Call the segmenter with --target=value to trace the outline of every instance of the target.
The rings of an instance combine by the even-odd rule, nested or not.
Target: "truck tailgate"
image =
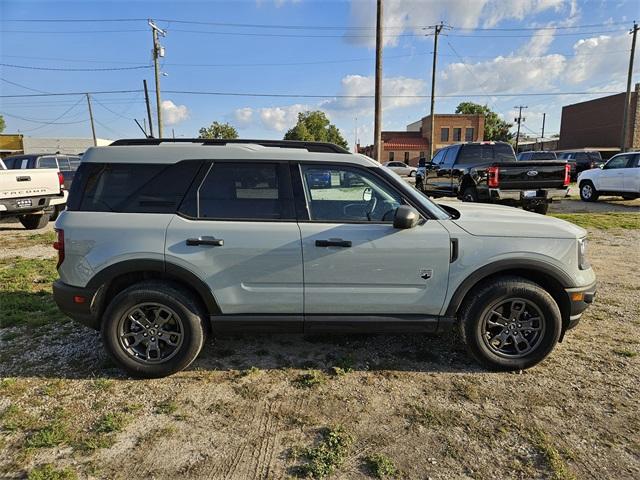
[[[4,199],[23,198],[39,196],[59,195],[61,192],[60,183],[57,169],[28,169],[24,170],[0,170],[0,198]]]
[[[565,169],[566,161],[518,161],[495,164],[499,169],[499,188],[505,190],[531,190],[542,189],[563,188],[565,180]]]

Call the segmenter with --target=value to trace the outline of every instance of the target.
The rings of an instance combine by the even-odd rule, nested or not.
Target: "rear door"
[[[631,162],[627,169],[629,171],[624,177],[624,187],[625,191],[640,194],[640,154],[636,153],[635,156],[635,160]]]
[[[304,205],[299,225],[302,236],[305,288],[305,323],[308,315],[317,320],[323,316],[366,315],[437,315],[442,307],[447,288],[450,251],[449,233],[437,220],[428,220],[415,228],[402,230],[393,228],[393,216],[397,207],[407,201],[394,187],[373,171],[364,167],[329,164],[302,164],[300,168]],[[328,172],[333,180],[329,188],[315,188],[310,179],[320,172]]]
[[[255,314],[280,315],[302,327],[303,300],[303,276],[300,232],[296,220],[288,164],[278,162],[215,162],[205,164],[205,169],[193,183],[189,193],[168,228],[166,238],[166,261],[188,269],[208,284],[224,316],[221,320],[234,319],[228,315]]]

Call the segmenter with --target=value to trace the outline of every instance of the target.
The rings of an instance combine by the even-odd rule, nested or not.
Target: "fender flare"
[[[466,296],[480,281],[496,274],[503,272],[526,271],[535,273],[552,279],[556,282],[563,288],[570,288],[574,286],[572,278],[565,272],[559,268],[549,263],[537,260],[525,259],[519,259],[511,260],[507,259],[490,263],[476,270],[468,276],[457,288],[451,298],[447,307],[445,315],[449,317],[455,317],[457,312]]]
[[[177,265],[160,260],[140,259],[131,259],[122,261],[111,265],[101,270],[93,276],[85,288],[96,290],[109,285],[115,278],[126,274],[151,272],[166,278],[177,280],[196,291],[206,307],[209,314],[221,314],[220,309],[210,288],[205,282],[192,272],[185,268]]]

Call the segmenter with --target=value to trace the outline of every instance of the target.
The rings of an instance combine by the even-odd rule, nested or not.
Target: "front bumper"
[[[95,290],[68,285],[60,280],[56,280],[53,285],[53,294],[54,300],[61,311],[74,320],[96,330],[100,330],[99,306],[98,302],[101,290]],[[80,297],[85,300],[80,302]]]
[[[589,286],[565,289],[569,298],[570,304],[570,311],[569,322],[566,328],[567,330],[575,327],[578,323],[583,313],[594,301],[596,294],[596,281]]]
[[[563,199],[569,196],[569,188],[555,189],[539,189],[535,191],[535,195],[531,196],[525,196],[526,190],[512,190],[490,189],[490,193],[491,199],[497,201],[504,200],[521,202],[535,202],[557,200]]]

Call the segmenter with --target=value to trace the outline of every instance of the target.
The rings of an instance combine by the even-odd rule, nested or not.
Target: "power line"
[[[12,68],[35,70],[52,71],[87,72],[119,71],[128,70],[135,70],[152,68],[152,65],[142,65],[127,67],[94,68],[90,68],[50,67],[45,67],[0,63],[0,66]]]
[[[2,81],[9,84],[31,91],[39,93],[43,93],[45,94],[50,92],[48,92],[28,87],[24,85],[20,84],[16,82],[10,81],[0,77],[0,81]]]

